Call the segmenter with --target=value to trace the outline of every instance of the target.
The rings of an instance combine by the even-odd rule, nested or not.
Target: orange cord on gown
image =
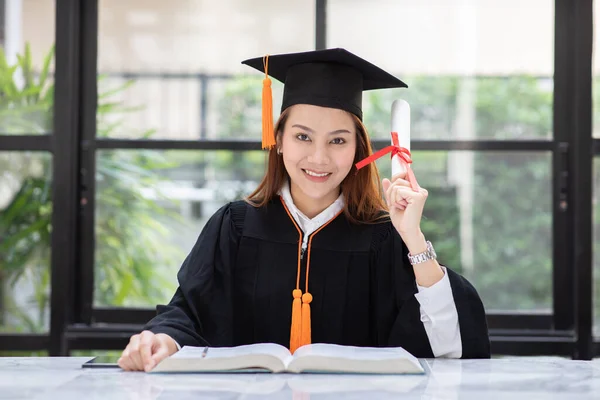
[[[336,215],[318,229],[310,236],[307,247],[307,259],[305,288],[306,292],[303,295],[300,286],[301,259],[302,249],[302,231],[301,231],[282,198],[281,199],[283,206],[299,234],[297,275],[296,286],[292,293],[293,297],[291,326],[290,335],[290,352],[293,354],[295,350],[304,345],[311,343],[311,321],[310,304],[313,298],[308,289],[310,262],[311,244],[315,235],[341,214],[343,210],[338,212]]]

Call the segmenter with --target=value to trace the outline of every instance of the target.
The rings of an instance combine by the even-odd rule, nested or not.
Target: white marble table
[[[429,370],[426,376],[393,376],[254,374],[148,374],[141,372],[126,372],[116,369],[81,369],[81,364],[90,358],[0,358],[0,399],[108,399],[112,400],[125,399],[145,400],[160,399],[279,399],[302,400],[327,399],[485,399],[600,399],[600,361],[574,361],[555,358],[511,358],[487,360],[426,360]]]

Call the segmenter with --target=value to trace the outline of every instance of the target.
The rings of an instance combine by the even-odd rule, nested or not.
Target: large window
[[[131,139],[146,143],[150,141],[213,140],[256,141],[260,139],[261,119],[260,105],[262,77],[241,64],[241,60],[262,55],[266,48],[270,52],[302,51],[314,47],[314,5],[299,0],[277,4],[232,0],[221,2],[179,0],[167,3],[163,2],[100,0],[99,7],[98,70],[101,77],[98,86],[98,122],[96,135],[102,148],[102,139]],[[202,143],[197,141],[196,150],[175,150],[172,143],[164,143],[146,151],[119,149],[119,142],[108,141],[110,148],[96,153],[94,281],[94,304],[99,307],[116,306],[151,306],[168,301],[177,286],[176,273],[208,218],[222,205],[249,193],[258,183],[263,173],[265,154],[259,151],[233,151],[223,144],[221,151],[201,151]],[[283,84],[274,81],[275,110],[280,107]]]
[[[99,306],[133,306],[152,307],[169,299],[177,287],[176,274],[184,259],[195,243],[199,233],[210,216],[226,202],[238,199],[252,191],[258,183],[263,171],[264,154],[259,151],[216,151],[100,150],[97,159],[96,206],[95,232],[96,236],[94,302]]]
[[[404,98],[411,105],[413,167],[420,183],[430,191],[422,227],[445,265],[467,276],[485,301],[494,353],[592,355],[582,344],[589,335],[585,314],[592,311],[585,280],[592,271],[580,222],[593,205],[581,190],[588,158],[581,144],[593,137],[585,123],[600,120],[597,113],[586,115],[585,79],[585,43],[593,35],[586,18],[592,15],[591,2],[562,0],[502,1],[316,0],[312,1],[196,0],[99,0],[54,2],[47,0],[0,0],[1,49],[10,65],[27,62],[14,72],[0,64],[0,100],[0,349],[48,349],[52,355],[91,348],[116,350],[155,313],[154,306],[168,302],[177,284],[176,273],[208,219],[219,207],[252,191],[264,174],[265,152],[260,150],[262,74],[241,64],[241,60],[274,53],[342,47],[378,65],[407,82],[408,88],[364,93],[364,118],[375,149],[389,144],[391,103]],[[597,333],[600,319],[600,283],[596,283],[593,300]],[[273,81],[275,117],[281,105],[282,84]],[[378,160],[381,176],[390,176],[389,157]],[[600,262],[594,257],[595,281],[600,282]],[[598,186],[591,197],[596,210]],[[596,122],[592,135],[599,138]]]
[[[463,272],[480,292],[488,310],[533,310],[550,312],[552,308],[552,157],[543,141],[552,140],[553,64],[553,36],[554,14],[553,2],[545,0],[527,2],[496,0],[476,1],[418,2],[378,0],[368,4],[358,1],[330,0],[327,16],[328,46],[347,48],[374,61],[405,81],[409,88],[374,92],[366,95],[365,120],[373,138],[389,138],[390,107],[394,99],[406,99],[411,106],[411,138],[416,141],[442,141],[441,146],[450,149],[454,140],[540,141],[540,147],[523,145],[521,150],[490,153],[485,147],[475,152],[423,152],[413,144],[416,174],[431,193],[427,206],[426,234],[434,237],[451,267]],[[361,15],[361,30],[348,22],[354,15]],[[364,40],[364,30],[371,32],[369,40]],[[512,29],[505,29],[508,19]]]
[[[239,0],[213,1],[204,0],[144,1],[99,0],[98,72],[107,76],[101,83],[101,88],[129,81],[134,85],[118,94],[126,107],[142,107],[137,112],[126,115],[121,124],[108,131],[98,131],[98,135],[119,138],[205,139],[209,138],[256,139],[260,125],[260,110],[253,112],[252,106],[259,105],[261,77],[240,63],[245,59],[260,56],[266,51],[272,53],[307,50],[315,46],[315,2],[300,0],[277,2]],[[282,85],[275,81],[274,86],[275,110],[280,104]]]

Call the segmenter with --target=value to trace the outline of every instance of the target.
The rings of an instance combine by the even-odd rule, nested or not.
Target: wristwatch
[[[430,241],[426,241],[427,246],[427,250],[421,253],[419,253],[415,255],[408,254],[409,261],[413,265],[419,264],[425,262],[429,260],[433,260],[437,258],[437,255]]]

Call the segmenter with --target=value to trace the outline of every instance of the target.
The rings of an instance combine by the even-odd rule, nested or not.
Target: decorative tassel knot
[[[273,111],[272,98],[271,81],[268,75],[268,55],[263,58],[265,77],[263,80],[262,99],[262,149],[272,149],[275,145],[275,136],[273,124]]]

